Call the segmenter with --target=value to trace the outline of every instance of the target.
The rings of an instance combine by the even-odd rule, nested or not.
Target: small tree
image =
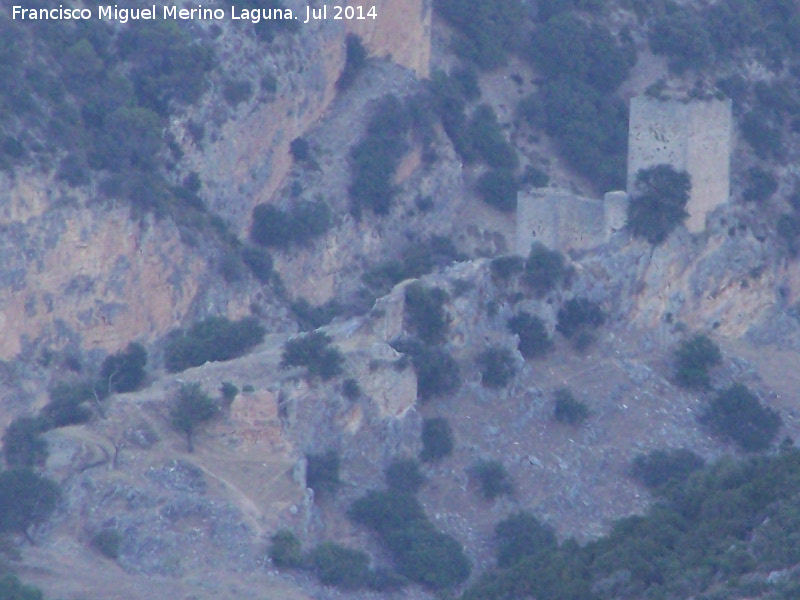
[[[332,542],[323,542],[309,552],[306,562],[321,583],[338,587],[344,589],[356,589],[366,586],[370,579],[369,562],[369,557],[365,552],[348,548]]]
[[[8,467],[29,467],[40,466],[44,464],[48,455],[47,441],[41,436],[44,429],[44,424],[41,418],[27,417],[20,417],[11,422],[3,435],[3,453]]]
[[[341,482],[339,474],[340,464],[340,458],[338,453],[333,449],[321,454],[307,454],[306,483],[307,487],[313,489],[316,494],[334,494],[337,490]]]
[[[476,188],[478,194],[483,201],[493,207],[503,212],[510,212],[516,210],[519,184],[514,174],[510,170],[504,169],[491,169],[480,176],[477,181]]]
[[[542,524],[535,516],[522,512],[514,514],[497,524],[495,532],[498,543],[497,561],[499,567],[504,568],[510,567],[524,557],[535,555],[541,552],[551,551],[557,547],[557,540],[552,528]]]
[[[100,370],[101,385],[103,385],[109,394],[131,392],[140,388],[145,378],[145,367],[147,363],[147,351],[140,343],[129,343],[125,350],[116,354],[110,355],[103,361]]]
[[[517,315],[513,316],[508,322],[508,327],[511,331],[519,336],[519,341],[518,348],[524,359],[539,358],[544,356],[552,349],[553,343],[549,336],[543,320],[536,316],[524,311],[520,311]]]
[[[513,490],[513,487],[510,476],[502,463],[496,460],[479,460],[470,469],[472,475],[478,479],[480,487],[480,492],[483,497],[488,500],[492,500],[499,496],[511,494]]]
[[[172,428],[186,436],[188,452],[193,452],[193,436],[198,426],[212,419],[218,412],[218,405],[202,389],[199,383],[190,383],[181,385],[177,399],[170,411],[170,424]]]
[[[453,440],[452,431],[447,420],[443,418],[432,418],[423,420],[422,431],[422,436],[423,449],[420,454],[421,460],[426,462],[440,459],[451,454],[454,446]]]
[[[16,468],[0,473],[0,532],[13,532],[27,534],[27,529],[32,525],[46,521],[55,508],[60,497],[60,488],[54,481],[40,476],[28,468]]]
[[[306,367],[310,376],[318,376],[323,380],[328,380],[342,373],[342,365],[344,357],[336,346],[331,346],[332,338],[324,333],[316,331],[290,339],[285,345],[283,349],[280,366],[285,369],[297,366]]]
[[[478,363],[481,370],[482,379],[482,383],[485,387],[496,388],[502,388],[507,386],[513,379],[516,374],[516,369],[513,356],[509,350],[499,347],[490,347],[481,354],[478,358]]]
[[[300,541],[292,531],[287,529],[280,529],[271,536],[268,554],[274,565],[280,568],[300,568],[303,564],[302,547]]]
[[[670,482],[683,482],[695,471],[703,467],[705,462],[702,458],[690,450],[682,448],[673,450],[655,450],[647,454],[637,456],[633,461],[631,471],[632,476],[649,488],[658,488]]]
[[[701,422],[710,428],[712,432],[734,442],[743,450],[749,452],[765,450],[774,440],[782,424],[782,419],[776,411],[761,404],[756,396],[743,384],[735,384],[721,392],[714,398],[701,418]]]
[[[668,165],[658,165],[639,171],[636,176],[635,191],[629,205],[627,224],[634,236],[646,238],[653,245],[661,244],[668,236],[688,215],[686,208],[691,188],[690,176],[684,171],[678,172]]]
[[[675,352],[675,380],[681,386],[687,388],[709,388],[710,381],[708,370],[721,363],[722,357],[719,347],[711,340],[707,336],[698,334],[687,340],[681,342]]]
[[[579,425],[588,417],[589,411],[585,403],[575,399],[573,395],[569,389],[563,388],[555,391],[554,419],[560,423],[572,425]]]
[[[584,346],[583,340],[584,336],[591,336],[593,331],[604,324],[606,317],[599,304],[586,298],[573,298],[564,304],[558,311],[556,330],[580,347]]]
[[[558,251],[549,249],[540,242],[534,242],[528,257],[525,262],[523,280],[534,292],[538,297],[542,297],[548,292],[562,285],[568,272],[564,256]]]
[[[447,296],[446,292],[440,288],[426,286],[419,282],[413,282],[406,287],[404,293],[404,306],[409,326],[421,340],[429,344],[438,344],[444,341],[448,325],[448,321],[444,307]]]

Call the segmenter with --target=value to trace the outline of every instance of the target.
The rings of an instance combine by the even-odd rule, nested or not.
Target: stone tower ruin
[[[631,99],[630,107],[627,191],[633,194],[636,175],[639,170],[661,164],[668,164],[677,170],[689,172],[692,187],[687,209],[689,216],[685,224],[690,232],[704,231],[706,215],[716,207],[728,201],[730,190],[730,160],[733,132],[731,100],[688,101],[664,100],[644,96]]]

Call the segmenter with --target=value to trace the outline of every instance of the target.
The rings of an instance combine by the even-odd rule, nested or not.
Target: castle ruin
[[[532,242],[538,241],[549,247],[562,251],[587,250],[608,242],[611,236],[626,224],[629,193],[633,193],[636,175],[639,170],[661,164],[669,164],[675,169],[689,173],[692,186],[687,208],[689,216],[684,224],[691,233],[704,231],[706,215],[716,207],[728,201],[730,189],[730,156],[732,147],[733,125],[731,100],[690,101],[664,100],[642,96],[632,99],[630,104],[627,193],[620,191],[606,193],[603,199],[580,197],[565,191],[549,189],[538,189],[518,197],[515,249],[518,254],[528,256]]]

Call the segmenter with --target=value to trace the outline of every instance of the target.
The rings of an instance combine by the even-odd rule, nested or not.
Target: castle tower
[[[633,193],[636,174],[641,169],[667,163],[677,170],[689,172],[692,187],[687,209],[689,216],[685,224],[690,232],[704,231],[706,215],[719,205],[728,201],[730,192],[730,160],[733,132],[731,100],[690,101],[662,100],[643,96],[631,99],[630,108],[627,188],[629,193]]]

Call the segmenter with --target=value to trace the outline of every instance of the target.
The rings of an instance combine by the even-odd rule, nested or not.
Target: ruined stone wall
[[[553,190],[536,190],[528,194],[520,194],[517,206],[516,253],[524,256],[528,254],[532,243],[538,241],[551,248],[563,251],[593,248],[607,240],[604,204],[602,200],[579,197],[565,192]]]
[[[668,164],[677,170],[686,170],[691,177],[692,189],[687,209],[690,215],[685,224],[691,233],[705,230],[706,214],[729,199],[730,161],[733,130],[730,100],[718,100],[683,102],[675,100],[661,100],[644,96],[631,99],[630,112],[627,189],[629,193],[633,191],[636,174],[639,170],[661,164]]]

